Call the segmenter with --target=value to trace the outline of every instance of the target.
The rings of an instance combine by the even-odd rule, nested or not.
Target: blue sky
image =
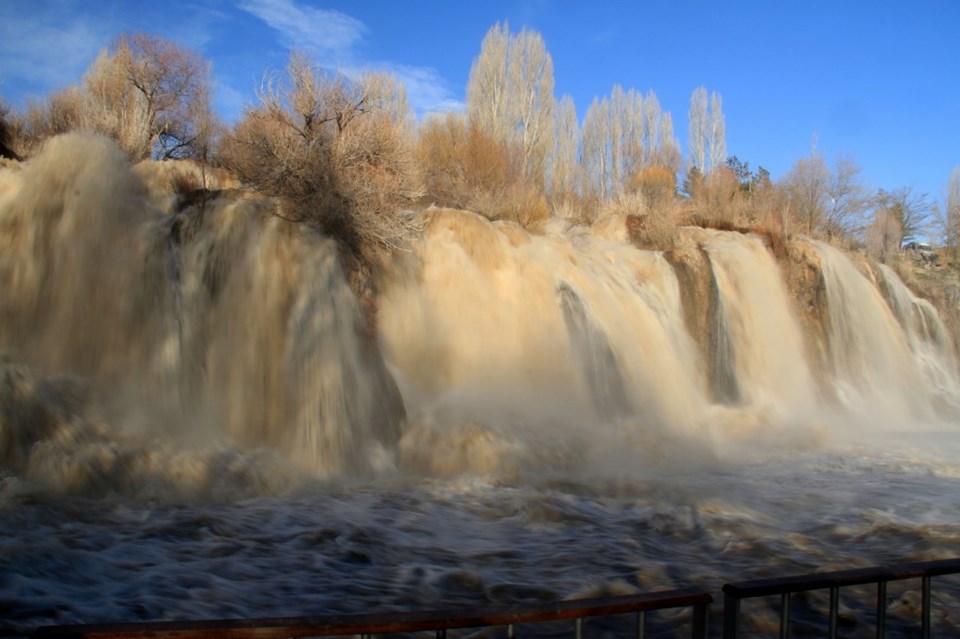
[[[17,109],[52,90],[77,81],[99,51],[121,32],[141,30],[162,35],[199,51],[212,63],[219,111],[229,120],[236,118],[267,71],[283,68],[289,48],[309,49],[320,63],[350,72],[361,69],[388,69],[405,81],[413,104],[421,113],[462,106],[470,67],[486,31],[498,20],[540,31],[554,60],[557,95],[572,94],[581,117],[594,97],[608,94],[614,84],[656,93],[664,109],[670,110],[684,150],[690,92],[701,84],[723,95],[728,152],[779,177],[799,158],[809,153],[814,139],[828,160],[845,153],[862,165],[868,185],[888,189],[910,184],[940,200],[951,168],[960,162],[960,4],[957,0],[873,1],[767,0],[637,0],[630,2],[563,2],[555,0],[418,1],[212,0],[121,1],[117,0],[0,0],[0,95]]]

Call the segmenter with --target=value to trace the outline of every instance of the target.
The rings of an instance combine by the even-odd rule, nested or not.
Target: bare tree
[[[655,94],[651,91],[645,97],[635,89],[625,90],[617,84],[609,96],[593,102],[585,115],[583,129],[583,149],[582,160],[585,178],[585,190],[595,198],[609,200],[624,196],[626,187],[636,172],[645,167],[664,166],[674,170],[680,160],[673,134],[672,118],[669,113],[662,111]]]
[[[709,122],[708,126],[710,165],[709,172],[723,166],[726,162],[725,122],[722,107],[722,98],[718,92],[712,92],[710,100],[710,105]]]
[[[897,216],[890,209],[880,209],[875,212],[873,220],[866,230],[866,245],[868,255],[881,263],[888,263],[898,251],[903,237],[903,229]]]
[[[626,179],[643,164],[644,146],[644,125],[643,96],[635,90],[624,91],[620,85],[615,85],[609,96],[593,102],[585,115],[583,129],[583,163],[586,183],[585,188],[592,196],[602,200],[609,200],[622,195]]]
[[[83,88],[85,96],[84,125],[114,137],[134,160],[152,156],[159,158],[191,157],[195,154],[195,146],[203,146],[210,141],[201,139],[213,131],[213,115],[209,102],[209,65],[199,54],[168,40],[142,33],[120,36],[112,52],[103,51],[84,77]]]
[[[836,159],[825,184],[824,217],[820,223],[821,229],[828,238],[845,236],[852,237],[861,235],[866,223],[865,216],[871,205],[871,198],[861,178],[861,168],[850,156],[841,156]]]
[[[689,118],[688,145],[689,158],[692,165],[701,175],[705,176],[713,170],[725,166],[726,160],[725,123],[722,108],[722,97],[716,91],[708,95],[707,88],[700,86],[692,92],[690,101]]]
[[[900,235],[896,244],[897,248],[908,242],[915,240],[921,234],[927,231],[931,219],[933,208],[927,193],[918,192],[911,186],[906,186],[890,191],[879,189],[875,197],[875,216],[881,213],[891,216],[897,221],[900,231]]]
[[[553,152],[550,157],[550,193],[555,206],[567,202],[579,192],[579,165],[578,160],[580,141],[580,133],[575,106],[572,98],[566,94],[560,101],[556,110]]]
[[[553,144],[552,136],[554,127],[553,112],[555,106],[553,68],[552,59],[540,34],[534,31],[522,30],[519,34],[511,35],[507,24],[498,23],[486,35],[481,46],[481,52],[473,64],[467,89],[467,111],[472,124],[495,139],[511,144],[518,144],[522,150],[524,175],[530,180],[541,186],[545,182],[547,157]]]
[[[343,76],[320,72],[304,55],[292,53],[285,73],[271,76],[259,92],[260,106],[249,110],[224,141],[221,160],[250,186],[266,194],[280,197],[283,204],[281,215],[295,221],[314,224],[358,254],[371,247],[394,247],[415,225],[402,211],[422,195],[411,137],[394,118],[396,83],[377,76],[372,80],[351,81]]]
[[[956,251],[960,246],[960,166],[955,166],[951,171],[947,187],[946,205],[944,225],[944,235],[945,245],[953,251]]]
[[[709,128],[708,121],[708,96],[706,88],[702,86],[695,89],[691,95],[689,113],[688,150],[690,161],[695,169],[703,176],[708,172],[707,160],[707,140]]]
[[[83,126],[85,98],[82,91],[75,86],[53,92],[44,101],[28,103],[26,112],[18,118],[20,153],[25,156],[29,156],[38,151],[43,142],[50,137],[75,130]]]
[[[0,98],[0,158],[4,158],[17,160],[21,159],[20,155],[14,151],[15,141],[15,126],[12,120],[9,109],[6,105],[4,101]]]
[[[830,174],[829,169],[822,155],[815,148],[809,157],[799,159],[783,177],[781,183],[787,195],[787,207],[790,219],[789,227],[795,231],[812,236],[819,233],[826,215],[826,196]]]
[[[643,132],[643,166],[648,167],[668,167],[675,171],[679,168],[680,160],[680,153],[679,146],[674,136],[672,116],[670,112],[662,110],[656,94],[650,89],[643,100],[644,127]]]

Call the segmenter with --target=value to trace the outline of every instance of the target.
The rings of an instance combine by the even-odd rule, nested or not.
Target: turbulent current
[[[233,187],[226,176],[172,163],[131,166],[111,143],[93,136],[54,138],[36,158],[0,171],[0,633],[26,635],[41,624],[309,615],[478,606],[693,587],[715,593],[728,581],[960,556],[960,386],[953,338],[933,304],[914,295],[891,268],[854,259],[826,244],[797,237],[775,254],[759,235],[681,228],[672,251],[641,250],[628,241],[625,219],[603,219],[590,228],[554,225],[538,235],[462,211],[426,210],[423,233],[380,265],[362,304],[348,284],[335,243],[276,215],[277,202]],[[891,632],[908,637],[919,613],[919,585],[905,582],[888,590]],[[934,628],[942,637],[960,633],[960,581],[944,577],[934,596]],[[853,597],[841,603],[841,625],[848,636],[868,636],[872,603]],[[822,634],[822,596],[803,597],[798,618],[813,635]],[[769,635],[777,601],[745,608],[752,630]],[[190,178],[207,189],[173,188]],[[671,637],[675,627],[668,617],[659,630]]]

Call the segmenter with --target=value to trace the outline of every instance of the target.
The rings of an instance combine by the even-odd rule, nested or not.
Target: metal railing
[[[829,589],[830,596],[829,611],[829,638],[834,639],[837,635],[839,591],[843,587],[877,583],[876,608],[876,637],[885,636],[887,604],[886,587],[888,582],[919,578],[921,582],[921,638],[930,638],[931,618],[931,578],[937,576],[960,573],[960,559],[900,564],[888,567],[877,567],[741,582],[724,585],[723,639],[735,639],[739,634],[740,600],[759,597],[780,596],[780,638],[787,639],[790,631],[790,600],[792,594],[815,590]]]
[[[438,638],[446,637],[447,630],[488,626],[504,626],[508,637],[513,637],[516,625],[573,620],[573,635],[581,638],[584,619],[629,614],[636,615],[636,636],[642,638],[645,634],[647,612],[692,607],[691,634],[692,639],[706,639],[708,608],[713,599],[709,593],[693,590],[675,590],[626,596],[572,600],[542,604],[481,609],[393,613],[359,614],[333,616],[197,621],[183,621],[57,626],[40,627],[31,634],[31,639],[282,639],[304,637],[359,635],[365,637],[403,633],[433,631]]]
[[[37,628],[29,639],[280,639],[356,635],[364,637],[432,631],[438,639],[445,638],[448,630],[488,627],[505,627],[505,636],[513,638],[516,626],[573,620],[572,634],[580,639],[586,618],[635,615],[635,634],[639,639],[645,636],[647,624],[646,612],[688,608],[693,611],[689,619],[690,635],[693,639],[707,639],[709,608],[714,599],[708,592],[686,589],[613,597],[572,600],[526,605],[451,610],[299,617],[49,626]],[[946,560],[922,562],[724,584],[723,639],[736,639],[740,630],[740,602],[745,599],[780,596],[780,638],[789,638],[791,595],[808,591],[829,590],[829,637],[836,638],[839,613],[839,590],[843,587],[876,584],[876,637],[884,637],[887,626],[887,582],[911,579],[921,579],[921,637],[929,639],[931,630],[932,577],[960,573],[960,558]]]

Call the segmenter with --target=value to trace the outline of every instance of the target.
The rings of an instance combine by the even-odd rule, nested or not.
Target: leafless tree
[[[556,206],[568,201],[579,193],[580,187],[579,157],[580,133],[575,106],[572,98],[566,94],[559,102],[555,119],[554,145],[549,164],[551,198]]]
[[[14,140],[15,134],[15,126],[12,121],[10,111],[1,98],[0,101],[0,158],[4,158],[18,160],[22,158],[13,148],[16,144]]]
[[[689,118],[688,145],[689,158],[692,165],[701,175],[705,176],[715,169],[723,167],[726,162],[725,122],[722,107],[722,96],[716,92],[708,94],[706,87],[700,86],[692,92],[690,101]]]
[[[787,195],[790,218],[789,226],[793,231],[812,236],[819,234],[827,212],[826,195],[830,178],[830,171],[823,157],[818,151],[814,150],[808,157],[799,159],[783,177],[781,183]]]
[[[295,221],[314,224],[357,254],[369,248],[396,246],[416,225],[403,211],[423,195],[411,136],[397,120],[398,84],[379,75],[355,81],[316,69],[305,55],[293,53],[284,73],[271,75],[259,92],[260,105],[247,111],[223,143],[222,161],[252,188],[282,199],[281,215]]]
[[[861,168],[850,156],[841,156],[836,159],[825,184],[824,217],[820,223],[822,232],[829,238],[861,236],[867,222],[865,216],[871,205],[870,195],[861,177]]]
[[[467,111],[471,123],[492,138],[511,145],[518,144],[522,150],[523,170],[526,178],[542,186],[545,182],[547,158],[553,144],[553,113],[555,105],[553,63],[541,35],[535,31],[523,30],[516,34],[510,34],[508,25],[497,23],[486,35],[481,46],[481,52],[472,65],[467,90]]]
[[[199,54],[168,40],[144,33],[121,35],[112,51],[103,51],[83,79],[84,100],[83,125],[116,138],[132,158],[140,159],[152,156],[159,158],[193,157],[198,147],[210,144],[214,116],[210,107],[209,65]]]
[[[947,186],[946,205],[943,227],[944,242],[946,246],[954,252],[960,249],[960,166],[955,166],[951,171]]]
[[[709,122],[708,127],[710,163],[709,172],[725,165],[726,161],[725,121],[722,109],[722,98],[718,92],[712,92],[710,100],[710,105]]]
[[[903,229],[896,215],[888,209],[880,209],[875,212],[873,220],[866,230],[866,244],[868,255],[881,263],[888,263],[896,254],[900,247],[903,235]]]
[[[709,128],[708,119],[708,96],[706,88],[702,86],[695,89],[691,95],[689,113],[688,150],[690,161],[694,167],[704,176],[708,171],[707,160],[708,147],[707,142]]]
[[[899,248],[903,243],[912,241],[928,230],[932,214],[932,205],[927,193],[917,191],[911,186],[904,186],[891,191],[879,189],[875,197],[875,216],[881,213],[891,216],[897,221],[901,233],[895,246]]]

